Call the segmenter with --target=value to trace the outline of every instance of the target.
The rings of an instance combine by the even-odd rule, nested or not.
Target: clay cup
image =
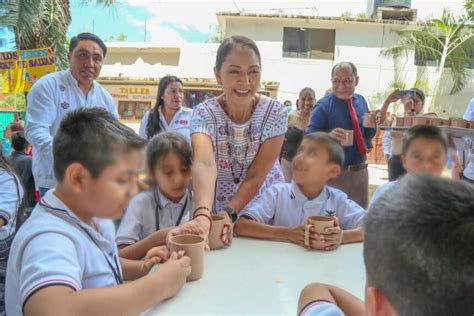
[[[307,220],[307,224],[305,228],[305,245],[309,247],[309,234],[311,227],[314,227],[314,232],[319,233],[324,233],[325,228],[334,227],[334,219],[333,217],[323,216],[310,216]]]
[[[224,228],[230,226],[227,224],[225,224],[225,221],[224,216],[217,215],[213,215],[215,216],[212,216],[212,226],[211,231],[209,235],[209,246],[211,250],[217,249],[221,248],[225,246],[224,242],[222,240],[222,232]]]
[[[186,281],[192,281],[197,280],[201,278],[203,274],[204,263],[204,259],[205,239],[197,235],[180,235],[171,237],[169,244],[171,253],[172,252],[184,251],[185,256],[188,256],[191,260],[191,272]]]
[[[343,141],[341,141],[341,145],[344,146],[352,146],[353,144],[353,130],[344,130],[345,134],[345,137]]]

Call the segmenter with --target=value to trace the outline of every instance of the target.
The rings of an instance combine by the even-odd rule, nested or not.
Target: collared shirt
[[[0,168],[0,217],[4,220],[5,224],[0,229],[0,241],[8,237],[15,232],[15,226],[17,213],[19,205],[24,193],[20,180],[15,176],[11,173],[5,170]]]
[[[295,182],[289,183],[279,183],[269,188],[258,198],[244,209],[240,216],[244,216],[261,223],[278,226],[292,227],[306,224],[308,216],[334,216],[338,217],[342,230],[353,229],[359,227],[362,223],[363,218],[366,214],[365,210],[352,200],[348,199],[345,193],[337,189],[328,186],[324,186],[321,192],[316,198],[309,200],[300,190],[298,186]]]
[[[158,211],[160,229],[175,226],[181,212],[186,203],[186,206],[180,224],[190,221],[190,217],[194,209],[194,201],[191,193],[187,190],[185,194],[177,204],[166,198],[157,188],[150,191],[142,192],[132,198],[123,217],[117,232],[116,242],[119,246],[124,245],[131,245],[143,239],[157,231],[156,224],[156,214]]]
[[[354,130],[348,109],[348,105],[342,100],[338,98],[332,93],[321,99],[317,102],[313,111],[312,112],[310,122],[306,130],[306,133],[310,133],[319,131],[330,132],[336,128],[341,128],[347,130]],[[353,103],[363,137],[367,148],[372,148],[371,140],[375,135],[377,129],[371,128],[366,128],[362,126],[363,118],[363,114],[370,112],[366,101],[363,96],[354,93],[353,98]],[[354,138],[353,146],[343,146],[345,156],[344,163],[345,166],[360,164],[366,160],[366,155],[362,155],[358,153],[356,142]]]
[[[382,185],[378,186],[373,195],[370,204],[371,204],[378,200],[382,195],[393,187],[398,183],[398,180],[394,181],[392,181],[385,183]]]
[[[53,139],[59,127],[62,118],[72,111],[80,108],[99,107],[104,108],[118,117],[114,101],[110,94],[99,84],[94,81],[90,90],[86,97],[79,87],[77,81],[69,70],[52,73],[43,77],[34,84],[28,95],[27,102],[27,114],[26,137],[28,141],[33,147],[33,173],[37,187],[52,188],[56,185],[53,169],[53,156],[52,151]]]
[[[234,197],[240,185],[245,178],[248,170],[257,155],[260,148],[266,140],[286,134],[288,113],[284,105],[264,95],[261,95],[251,118],[247,122],[240,124],[231,121],[218,102],[216,97],[205,101],[194,108],[191,129],[191,133],[201,133],[207,135],[211,140],[217,168],[216,190],[214,200],[214,213],[222,210]],[[256,196],[276,183],[285,181],[278,159],[275,159],[274,165],[267,174],[265,180]],[[240,181],[237,183],[233,182],[236,177]]]
[[[385,132],[384,130],[383,141],[383,149],[384,155],[389,155],[391,158],[392,152],[392,137],[390,133],[390,131],[386,130]]]
[[[39,290],[49,286],[66,286],[76,291],[92,288],[99,288],[117,285],[116,274],[122,275],[121,268],[118,262],[118,252],[115,242],[115,231],[113,222],[108,219],[93,219],[97,230],[83,222],[56,196],[53,189],[49,191],[36,207],[29,218],[17,233],[13,242],[7,269],[6,286],[6,311],[8,315],[21,315],[26,301]]]
[[[320,300],[309,303],[304,309],[303,309],[299,315],[300,316],[343,316],[345,315],[343,311],[335,304],[334,303],[321,300]]]
[[[160,122],[162,129],[167,132],[174,131],[179,133],[185,137],[189,144],[191,144],[191,135],[190,131],[191,121],[193,110],[189,108],[181,106],[177,112],[176,112],[171,121],[170,124],[167,123],[163,114],[161,110],[161,107],[159,108]],[[146,139],[148,138],[147,130],[146,129],[150,116],[150,110],[145,113],[142,119],[140,124],[139,133],[140,136]]]

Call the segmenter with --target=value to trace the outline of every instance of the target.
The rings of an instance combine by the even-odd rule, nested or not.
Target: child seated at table
[[[409,174],[418,173],[423,173],[435,176],[441,176],[447,160],[448,146],[448,137],[438,126],[418,125],[409,129],[405,135],[403,140],[401,160],[404,168]],[[383,194],[391,188],[397,185],[398,181],[391,181],[379,186],[374,193],[371,203],[377,200]]]
[[[292,183],[279,183],[269,188],[259,197],[245,208],[235,226],[235,231],[237,235],[264,239],[290,241],[307,248],[323,250],[331,250],[337,248],[340,244],[361,241],[363,236],[360,226],[366,213],[364,209],[356,203],[348,198],[345,193],[337,189],[327,186],[327,182],[338,175],[343,167],[344,152],[339,142],[323,132],[316,132],[305,136],[292,162],[293,166]],[[319,234],[310,229],[309,244],[305,244],[305,234],[307,217],[315,215],[335,217],[334,227],[326,228],[326,233]]]
[[[194,207],[193,195],[189,188],[191,180],[192,151],[190,145],[182,135],[175,132],[162,132],[151,138],[146,149],[146,159],[148,176],[154,182],[150,191],[141,192],[131,199],[117,232],[116,240],[119,248],[120,256],[129,259],[141,259],[146,255],[147,251],[156,246],[165,244],[166,236],[170,229],[188,221]]]
[[[53,146],[54,172],[58,182],[55,189],[48,191],[35,208],[31,216],[17,233],[11,249],[6,278],[6,310],[8,315],[136,315],[153,305],[175,295],[183,286],[191,268],[189,258],[172,253],[169,260],[153,273],[148,274],[152,263],[157,261],[155,256],[144,261],[135,261],[118,258],[118,250],[115,243],[115,231],[112,219],[120,217],[132,196],[137,193],[138,172],[143,156],[142,151],[145,141],[103,109],[90,108],[72,112],[64,118],[54,138]],[[123,285],[123,280],[139,279]]]
[[[299,297],[298,316],[327,315],[382,315],[386,316],[397,315],[472,315],[474,308],[474,286],[473,277],[474,245],[472,241],[474,237],[474,187],[466,183],[425,175],[406,175],[389,195],[384,195],[371,206],[364,222],[364,257],[367,279],[365,293],[365,303],[351,294],[334,286],[322,284],[311,284],[304,289]]]

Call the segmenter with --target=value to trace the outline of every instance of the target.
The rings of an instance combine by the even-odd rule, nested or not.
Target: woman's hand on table
[[[211,224],[208,218],[204,216],[198,216],[192,220],[174,228],[168,233],[167,238],[167,242],[174,236],[186,234],[198,235],[202,237],[206,240],[206,249],[209,249],[208,242],[208,235],[210,230]]]
[[[230,245],[232,243],[233,233],[233,224],[232,220],[227,212],[223,211],[221,211],[216,215],[223,216],[225,222],[221,237],[222,242],[226,245]]]

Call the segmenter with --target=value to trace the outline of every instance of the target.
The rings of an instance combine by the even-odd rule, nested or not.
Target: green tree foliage
[[[381,51],[381,56],[396,58],[415,52],[418,58],[425,60],[438,60],[435,82],[432,92],[433,96],[429,108],[433,112],[436,103],[436,99],[439,93],[443,71],[448,66],[451,70],[451,74],[452,80],[445,80],[443,84],[452,84],[450,87],[450,94],[455,94],[460,92],[469,83],[470,75],[470,71],[467,66],[472,62],[472,53],[474,50],[474,29],[469,23],[469,17],[467,14],[456,18],[450,11],[445,10],[440,18],[431,20],[427,23],[421,26],[415,26],[403,29],[397,32],[399,36],[399,42],[392,47]]]
[[[9,0],[5,3],[0,3],[0,24],[14,27],[16,47],[21,50],[53,46],[55,52],[56,62],[58,69],[63,69],[67,68],[68,64],[67,58],[68,46],[66,35],[68,27],[71,22],[71,14],[68,0]],[[110,6],[115,4],[117,0],[83,0],[84,5],[99,5]]]

